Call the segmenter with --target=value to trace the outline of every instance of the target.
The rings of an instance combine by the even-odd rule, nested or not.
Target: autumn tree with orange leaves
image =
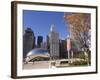
[[[88,39],[90,43],[90,37],[89,33],[91,28],[91,20],[90,22],[91,18],[91,15],[87,13],[65,13],[64,15],[64,19],[65,21],[69,26],[70,35],[72,39],[77,40],[77,42],[80,46],[82,48],[88,48],[89,46],[88,41]]]

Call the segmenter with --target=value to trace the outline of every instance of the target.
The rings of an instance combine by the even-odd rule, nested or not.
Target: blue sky
[[[56,33],[57,31],[59,34],[59,38],[62,39],[66,39],[68,34],[69,34],[69,32],[67,26],[68,26],[65,22],[63,16],[64,18],[64,13],[62,12],[52,12],[48,11],[50,12],[44,11],[39,11],[27,10],[23,10],[23,24],[24,30],[29,27],[30,28],[33,30],[35,37],[39,36],[39,35],[43,36],[45,42],[45,40],[47,35],[49,34],[51,25],[54,24],[55,26]]]

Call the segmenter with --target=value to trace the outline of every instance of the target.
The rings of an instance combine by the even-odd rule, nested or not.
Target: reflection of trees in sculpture
[[[90,33],[89,32],[91,28],[91,27],[90,23],[91,25],[90,21],[90,14],[86,13],[65,13],[64,18],[65,20],[69,25],[70,34],[72,39],[74,39],[78,41],[78,45],[83,48],[88,48],[89,46],[89,45],[87,41],[90,40]]]

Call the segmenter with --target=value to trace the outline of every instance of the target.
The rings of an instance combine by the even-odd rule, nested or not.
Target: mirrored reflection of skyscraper
[[[59,57],[59,35],[55,30],[55,26],[53,25],[51,25],[51,29],[49,34],[49,38],[50,48],[50,53],[51,59],[58,59]]]
[[[34,34],[31,28],[27,28],[25,31],[24,35],[23,36],[23,58],[26,58],[26,54],[33,48],[35,47],[35,39]]]

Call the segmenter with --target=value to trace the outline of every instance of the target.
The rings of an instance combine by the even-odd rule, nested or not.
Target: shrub
[[[79,65],[87,65],[87,62],[85,61],[75,61],[69,64],[72,65],[76,65],[74,66]]]

